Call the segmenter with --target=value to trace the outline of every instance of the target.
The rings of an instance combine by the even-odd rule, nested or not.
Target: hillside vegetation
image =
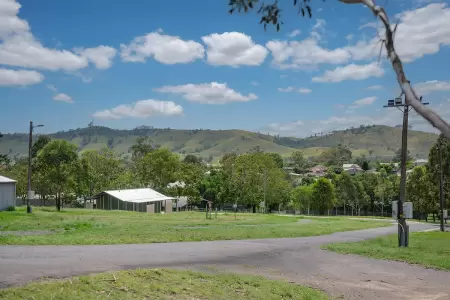
[[[210,130],[196,129],[192,130],[160,129],[142,126],[131,130],[119,130],[96,126],[82,128],[54,133],[49,135],[53,139],[64,139],[78,146],[79,151],[109,147],[125,156],[130,156],[130,148],[139,136],[149,136],[155,144],[181,154],[195,154],[209,161],[216,161],[227,152],[245,153],[256,146],[267,152],[275,152],[280,154],[284,157],[288,156],[297,149],[301,149],[306,157],[320,155],[325,149],[335,146],[340,143],[348,146],[353,152],[354,156],[364,154],[370,157],[381,157],[385,158],[392,157],[395,151],[400,147],[401,137],[401,128],[396,128],[385,126],[366,126],[313,136],[306,138],[283,137],[240,130]],[[27,134],[16,133],[14,134],[5,134],[0,140],[0,153],[7,154],[11,158],[27,155],[28,138]],[[437,138],[436,134],[410,130],[408,146],[411,153],[414,157],[426,157],[430,148]]]

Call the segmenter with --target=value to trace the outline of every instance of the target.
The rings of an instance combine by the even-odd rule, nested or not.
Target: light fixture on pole
[[[27,213],[31,213],[30,199],[33,198],[34,200],[34,194],[32,190],[31,189],[31,170],[32,150],[32,139],[33,129],[38,127],[42,127],[45,125],[33,125],[33,121],[30,121],[29,133],[29,137],[28,158],[28,186],[27,191],[28,189],[27,198]]]
[[[406,171],[407,149],[408,113],[411,109],[407,103],[406,98],[403,102],[402,94],[401,96],[394,99],[388,100],[388,104],[382,107],[388,108],[395,107],[400,110],[403,114],[402,136],[401,151],[401,170],[400,193],[400,198],[397,202],[398,239],[398,243],[399,247],[407,247],[409,242],[409,229],[404,215],[403,208],[406,199]],[[428,105],[430,103],[421,103],[424,105]],[[422,102],[422,97],[420,97],[420,102]]]

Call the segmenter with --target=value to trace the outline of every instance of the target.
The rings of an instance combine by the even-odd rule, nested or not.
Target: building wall
[[[96,208],[106,210],[125,210],[130,211],[147,212],[147,204],[154,204],[154,213],[160,213],[162,206],[161,201],[153,202],[136,203],[128,202],[123,201],[108,194],[103,194],[96,200]]]
[[[16,183],[0,183],[0,211],[4,210],[10,206],[16,206]]]

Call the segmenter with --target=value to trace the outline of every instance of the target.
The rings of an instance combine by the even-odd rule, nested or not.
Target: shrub
[[[6,211],[16,211],[16,210],[15,206],[8,206],[6,209]]]

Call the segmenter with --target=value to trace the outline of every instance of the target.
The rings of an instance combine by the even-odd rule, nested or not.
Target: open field
[[[33,283],[23,287],[0,290],[0,298],[5,299],[125,299],[221,299],[225,300],[232,299],[316,299],[329,299],[325,293],[308,288],[282,281],[275,281],[253,276],[243,276],[227,274],[211,275],[188,271],[180,271],[160,269],[146,270],[142,270],[114,272],[54,281]]]
[[[450,270],[450,232],[419,232],[410,234],[410,242],[408,248],[398,248],[397,235],[391,235],[374,239],[353,243],[340,243],[325,245],[321,248],[341,253],[348,254],[356,254],[378,259],[394,260],[417,264],[427,267],[445,270]]]
[[[237,220],[233,214],[219,214],[216,220],[214,214],[211,220],[206,219],[204,213],[194,212],[181,212],[170,214],[151,214],[122,211],[112,211],[77,209],[67,209],[58,213],[52,208],[34,208],[33,214],[27,214],[24,207],[15,212],[0,212],[0,244],[33,245],[118,244],[134,244],[191,241],[253,239],[270,238],[295,237],[322,235],[336,232],[390,226],[387,222],[352,220],[345,218],[336,218],[305,220],[300,217],[285,217],[273,215],[251,214],[237,214]]]

